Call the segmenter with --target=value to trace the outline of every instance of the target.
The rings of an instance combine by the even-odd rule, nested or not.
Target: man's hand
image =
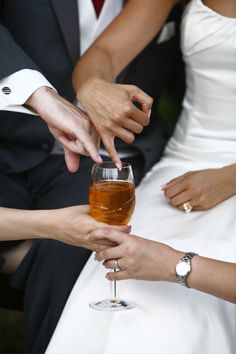
[[[142,133],[143,127],[148,125],[150,121],[149,118],[153,101],[151,97],[135,86],[131,85],[127,85],[113,84],[100,79],[90,79],[84,83],[77,94],[77,98],[84,108],[99,134],[108,153],[115,164],[121,165],[121,162],[117,154],[114,144],[115,137],[117,137],[128,143],[132,143],[135,138],[135,133]],[[140,109],[135,106],[135,101],[140,107]]]
[[[39,114],[40,117],[47,123],[50,130],[53,135],[63,146],[65,153],[65,159],[69,172],[76,172],[79,165],[79,155],[85,155],[90,156],[96,163],[101,163],[102,161],[98,151],[99,140],[95,129],[89,121],[87,114],[57,94],[53,89],[45,87],[39,87],[27,101],[26,104]]]

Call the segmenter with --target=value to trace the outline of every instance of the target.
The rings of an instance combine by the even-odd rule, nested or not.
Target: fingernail
[[[130,225],[128,225],[128,232],[131,232],[132,226]]]
[[[103,163],[103,160],[99,154],[97,157],[97,162],[99,163]]]
[[[160,186],[160,189],[163,190],[167,187],[167,184],[164,184]]]
[[[151,108],[148,112],[148,116],[150,119],[151,114],[152,110],[151,112]]]
[[[118,163],[115,163],[116,166],[119,171],[121,171],[122,167],[122,165]]]

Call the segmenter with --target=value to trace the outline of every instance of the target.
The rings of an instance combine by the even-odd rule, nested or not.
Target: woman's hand
[[[135,138],[134,134],[141,133],[144,126],[148,125],[150,120],[149,118],[153,101],[151,97],[135,86],[131,85],[127,85],[113,84],[101,79],[90,79],[83,84],[77,94],[77,98],[80,102],[87,113],[99,134],[107,151],[114,163],[121,164],[114,145],[114,139],[117,137],[128,143],[132,143]],[[134,102],[138,103],[140,109],[135,106]]]
[[[96,221],[94,218],[89,215],[89,206],[85,205],[81,205],[48,211],[52,214],[48,217],[50,225],[51,238],[56,239],[62,242],[72,245],[83,247],[92,250],[102,250],[114,244],[113,242],[106,239],[102,237],[98,241],[90,239],[90,231],[102,228],[104,230],[112,228],[118,230],[126,232],[130,232],[130,227],[126,226],[109,226],[104,223]],[[45,235],[48,236],[48,234],[44,232]]]
[[[119,271],[107,273],[107,278],[110,280],[137,279],[146,280],[161,280],[174,281],[176,280],[175,271],[175,266],[177,262],[181,257],[183,253],[176,251],[168,246],[158,242],[156,242],[115,230],[102,228],[91,232],[90,236],[91,242],[97,242],[103,239],[105,239],[118,245],[107,249],[96,252],[96,260],[103,261],[104,266],[109,269],[114,269],[118,267]]]
[[[236,164],[217,169],[211,169],[189,172],[172,180],[166,184],[163,188],[165,196],[169,199],[172,205],[184,211],[183,203],[189,202],[193,209],[193,210],[202,211],[208,210],[236,194]]]

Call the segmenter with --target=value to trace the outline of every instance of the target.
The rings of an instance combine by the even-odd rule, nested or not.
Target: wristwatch
[[[188,252],[178,261],[175,268],[177,281],[180,285],[190,288],[189,287],[187,283],[187,278],[189,274],[191,271],[191,261],[194,256],[198,254],[192,252]]]

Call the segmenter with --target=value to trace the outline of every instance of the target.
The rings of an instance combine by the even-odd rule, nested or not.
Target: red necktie
[[[97,17],[99,17],[99,15],[105,0],[92,0],[95,10]]]

